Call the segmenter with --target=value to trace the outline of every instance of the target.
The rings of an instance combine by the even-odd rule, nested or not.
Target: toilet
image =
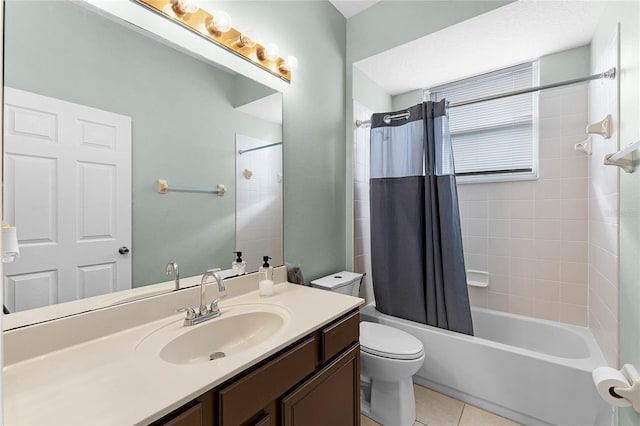
[[[382,324],[362,321],[360,325],[361,369],[361,412],[384,426],[411,426],[415,423],[416,413],[415,398],[413,388],[412,377],[421,367],[425,358],[423,345],[417,338],[401,330]],[[362,274],[343,271],[310,282],[313,287],[358,297]]]

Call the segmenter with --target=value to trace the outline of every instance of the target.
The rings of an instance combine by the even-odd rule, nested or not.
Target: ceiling
[[[334,0],[329,0],[342,14],[347,19],[354,15],[355,15],[378,2],[380,0],[344,0],[340,1]]]
[[[596,1],[538,1],[520,0],[418,39],[355,63],[354,65],[392,96],[413,90],[425,88],[521,63],[560,51],[589,44],[593,36],[606,2]]]

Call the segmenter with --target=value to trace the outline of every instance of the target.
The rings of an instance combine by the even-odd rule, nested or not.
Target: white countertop
[[[287,283],[275,285],[275,295],[266,298],[258,296],[257,291],[226,299],[220,303],[222,315],[236,306],[266,302],[287,311],[289,318],[284,327],[274,337],[246,351],[208,363],[194,364],[172,364],[161,359],[159,355],[137,350],[144,338],[169,323],[182,322],[185,314],[178,314],[12,364],[4,368],[4,425],[30,424],[35,425],[117,425],[146,424],[159,418],[294,342],[314,330],[362,304],[362,299]]]

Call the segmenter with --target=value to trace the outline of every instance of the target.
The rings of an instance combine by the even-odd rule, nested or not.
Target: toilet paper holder
[[[640,375],[636,369],[632,364],[624,364],[622,369],[618,371],[625,377],[629,385],[627,386],[613,386],[608,389],[609,394],[614,398],[621,400],[616,403],[612,403],[608,401],[610,404],[622,407],[625,406],[631,406],[636,412],[640,413]],[[604,369],[608,369],[608,367],[601,367]]]

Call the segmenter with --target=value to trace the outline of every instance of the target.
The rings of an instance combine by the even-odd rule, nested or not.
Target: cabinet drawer
[[[353,343],[357,343],[359,339],[359,312],[357,310],[325,328],[321,331],[322,351],[322,357],[321,361],[324,363],[342,351]]]
[[[230,385],[219,390],[220,426],[236,426],[242,424],[258,413],[271,402],[275,400],[310,374],[314,372],[317,353],[317,340],[312,336],[298,345]]]

